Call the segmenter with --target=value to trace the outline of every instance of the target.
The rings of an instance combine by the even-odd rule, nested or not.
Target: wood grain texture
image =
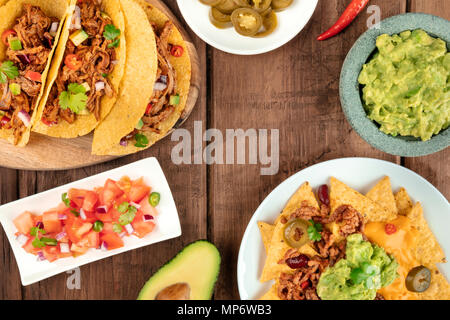
[[[78,168],[92,165],[109,161],[116,158],[111,156],[97,156],[91,154],[91,149],[93,134],[73,139],[58,139],[39,134],[32,133],[29,144],[23,148],[18,148],[0,139],[0,166],[10,168],[25,170],[64,170]],[[148,2],[161,10],[170,17],[182,34],[186,42],[191,59],[192,70],[191,83],[187,103],[180,119],[175,126],[166,136],[171,134],[175,128],[181,127],[190,115],[196,103],[199,94],[201,79],[199,59],[196,49],[189,35],[173,13],[169,10],[167,6],[159,0],[147,0]]]

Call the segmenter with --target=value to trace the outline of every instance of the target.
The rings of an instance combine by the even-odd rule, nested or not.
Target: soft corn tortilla
[[[149,144],[144,148],[139,148],[130,143],[126,147],[119,145],[120,141],[123,137],[131,132],[144,114],[151,97],[143,101],[136,109],[137,117],[133,117],[126,119],[129,130],[120,131],[120,138],[117,134],[113,134],[115,140],[109,139],[105,142],[105,136],[108,132],[117,131],[116,123],[124,121],[124,114],[119,112],[115,113],[114,121],[112,115],[109,120],[105,125],[101,125],[96,131],[94,136],[93,153],[99,155],[125,155],[141,151],[147,149],[166,136],[168,132],[172,129],[179,119],[186,105],[190,87],[191,73],[191,63],[187,46],[179,30],[175,26],[169,38],[169,44],[182,46],[184,50],[184,54],[180,57],[169,56],[169,61],[173,67],[176,73],[176,78],[177,92],[180,96],[180,103],[176,106],[175,110],[167,119],[160,123],[158,127],[161,133],[147,132],[141,131],[140,133],[145,134],[149,140]],[[149,22],[156,24],[157,27],[162,28],[169,19],[165,14],[145,1],[134,0],[144,11]],[[139,57],[143,60],[147,59],[148,53],[146,50],[139,50]],[[153,83],[151,77],[147,77],[144,81]],[[131,78],[137,85],[142,83]],[[138,32],[135,36],[141,36]]]
[[[23,4],[29,4],[40,7],[43,12],[49,17],[54,17],[60,20],[59,28],[55,39],[55,43],[49,56],[47,65],[41,76],[42,82],[41,90],[35,106],[33,114],[31,116],[31,125],[23,134],[17,146],[24,147],[29,141],[31,129],[37,121],[42,115],[42,111],[39,105],[42,99],[44,92],[52,59],[60,39],[66,17],[69,15],[69,0],[54,0],[50,1],[46,0],[15,0],[13,1],[3,1],[3,6],[0,7],[0,34],[9,29],[15,24],[16,20],[22,13]],[[13,130],[0,129],[0,138],[4,139],[13,144],[14,140]],[[0,41],[0,61],[2,62],[6,60],[6,47],[3,42]]]
[[[260,280],[261,282],[265,282],[277,278],[281,272],[291,272],[292,270],[285,264],[278,264],[278,261],[282,259],[286,251],[290,249],[290,248],[285,242],[283,234],[285,224],[281,223],[281,217],[285,217],[288,218],[296,209],[300,208],[303,201],[306,201],[310,206],[320,208],[311,187],[308,182],[307,182],[302,185],[290,199],[285,207],[276,223],[266,260]],[[309,244],[305,244],[304,246],[298,249],[299,252],[311,256],[318,254]]]
[[[114,97],[103,96],[101,102],[100,120],[98,121],[94,114],[84,115],[77,115],[75,122],[71,124],[62,120],[58,124],[51,126],[46,125],[41,121],[37,121],[33,131],[53,137],[64,138],[73,138],[85,135],[94,130],[98,123],[108,115],[118,98],[119,87],[124,73],[126,57],[125,19],[121,8],[116,0],[102,0],[102,6],[104,11],[112,20],[115,27],[121,30],[120,39],[120,44],[116,51],[116,58],[117,62],[112,73],[107,76],[113,89],[116,93]],[[49,74],[49,80],[46,87],[44,98],[41,102],[40,107],[43,114],[48,97],[63,62],[66,45],[69,40],[70,33],[69,31],[71,18],[74,11],[72,11],[64,28],[63,35],[56,51]],[[74,8],[77,0],[71,0]]]
[[[127,44],[127,59],[124,76],[121,83],[119,97],[109,115],[99,124],[94,133],[92,152],[98,155],[104,155],[109,153],[106,151],[119,144],[121,139],[126,135],[132,131],[144,113],[152,95],[157,71],[157,55],[155,35],[145,13],[139,5],[134,0],[119,0],[122,6],[125,19],[125,36]]]

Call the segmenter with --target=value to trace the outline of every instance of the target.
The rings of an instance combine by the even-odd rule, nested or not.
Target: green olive
[[[222,0],[200,0],[201,3],[211,6],[215,6],[222,2]]]
[[[271,6],[272,0],[263,0],[257,1],[253,0],[252,3],[252,8],[258,12],[262,12],[266,10]]]
[[[271,3],[272,9],[277,10],[281,10],[285,9],[291,5],[293,1],[294,0],[272,0],[272,5]]]
[[[406,278],[405,283],[408,290],[414,292],[422,292],[426,291],[429,287],[431,282],[431,273],[429,269],[423,266],[419,266],[410,270]]]
[[[309,241],[307,230],[309,226],[305,220],[301,219],[294,219],[286,224],[284,231],[284,238],[286,242],[290,247],[295,248],[300,248]]]
[[[219,4],[214,6],[217,10],[225,14],[230,14],[235,10],[239,8],[239,6],[232,0],[222,0]]]
[[[278,24],[277,19],[276,13],[274,11],[270,11],[268,15],[264,17],[263,23],[264,29],[264,31],[259,32],[253,36],[259,38],[261,37],[265,37],[271,34],[276,28]]]

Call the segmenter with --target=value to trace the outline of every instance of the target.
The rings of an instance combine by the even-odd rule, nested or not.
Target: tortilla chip
[[[281,217],[287,217],[297,209],[301,207],[302,202],[305,201],[311,206],[319,208],[319,206],[311,187],[308,182],[305,182],[290,199],[277,220],[273,234],[264,268],[260,280],[262,282],[268,281],[274,279],[282,272],[292,272],[292,269],[285,264],[278,264],[278,261],[284,257],[285,252],[291,248],[285,243],[283,233],[285,224],[281,223]],[[306,244],[298,250],[301,253],[311,256],[317,255],[317,253],[310,244]]]
[[[180,102],[176,107],[174,112],[165,120],[158,125],[159,133],[142,131],[141,133],[147,136],[149,143],[146,148],[139,148],[130,143],[126,147],[119,145],[120,139],[111,144],[109,142],[102,145],[96,143],[92,153],[99,155],[125,155],[141,151],[147,149],[166,136],[175,125],[180,118],[182,113],[185,108],[190,89],[191,71],[191,63],[189,55],[189,51],[180,31],[174,26],[168,40],[170,44],[182,46],[184,50],[184,54],[180,57],[169,56],[169,61],[176,73],[177,83],[177,92],[180,96]],[[145,12],[148,20],[159,28],[162,28],[169,19],[165,14],[145,1],[135,0]],[[139,118],[131,123],[133,129],[144,114],[150,98],[148,98],[140,108],[141,112]],[[146,59],[147,53],[143,49],[140,53],[142,59]],[[99,134],[94,136],[94,143],[96,138],[101,139]],[[127,132],[123,133],[122,137],[130,133],[132,129]],[[150,79],[145,80],[150,82]]]
[[[391,187],[390,178],[386,176],[377,183],[365,196],[382,206],[388,212],[393,215],[398,215],[398,210],[396,204],[394,195]]]
[[[398,192],[395,195],[396,206],[397,206],[399,216],[400,215],[408,215],[413,206],[412,202],[405,188],[400,188]]]
[[[434,235],[430,229],[426,220],[423,214],[423,210],[420,202],[417,202],[407,216],[411,220],[412,226],[416,228],[418,231],[417,247],[415,250],[415,255],[417,260],[424,265],[429,264],[438,263],[442,263],[446,262],[444,253],[437,240]]]
[[[56,0],[52,1],[44,0],[15,0],[13,1],[3,2],[3,6],[0,7],[0,34],[9,29],[16,23],[16,19],[22,14],[23,4],[30,4],[39,7],[48,17],[57,17],[60,21],[59,27],[55,39],[55,43],[58,43],[62,32],[65,20],[68,14],[69,0]],[[41,76],[42,82],[41,90],[37,99],[35,108],[33,113],[31,116],[31,127],[26,129],[17,145],[19,147],[24,147],[28,142],[30,137],[31,129],[37,121],[42,116],[39,104],[43,97],[50,67],[53,56],[57,46],[54,46],[49,55],[47,65]],[[14,135],[12,129],[0,129],[0,138],[4,139],[13,144],[14,142]],[[0,41],[0,61],[2,62],[6,60],[6,47],[4,43]]]
[[[116,0],[102,0],[102,10],[112,19],[114,26],[121,30],[119,47],[115,49],[117,63],[112,72],[108,75],[108,79],[112,87],[116,93],[114,97],[103,96],[101,101],[100,120],[99,122],[93,113],[86,115],[77,115],[76,120],[71,124],[65,121],[61,120],[58,124],[51,126],[46,125],[38,120],[32,131],[54,137],[63,138],[73,138],[86,135],[94,130],[101,120],[103,120],[110,112],[118,98],[119,87],[124,74],[127,49],[126,49],[125,26],[125,19],[122,11]],[[56,51],[49,74],[49,80],[46,86],[44,97],[41,102],[40,107],[42,116],[44,110],[51,90],[56,80],[62,64],[66,47],[69,40],[70,33],[69,31],[71,18],[73,14],[72,11],[64,28],[63,35]],[[77,0],[72,0],[74,9]]]
[[[258,222],[258,226],[261,234],[262,239],[265,249],[266,253],[268,253],[270,242],[272,238],[275,227],[274,225],[269,224],[265,222]]]
[[[120,0],[125,19],[125,36],[127,44],[127,59],[124,76],[121,83],[119,97],[116,103],[110,113],[99,125],[95,130],[92,149],[94,154],[102,155],[107,153],[106,150],[114,146],[119,145],[121,139],[126,135],[133,131],[136,125],[144,113],[153,93],[153,87],[156,79],[157,63],[156,41],[153,31],[145,13],[135,1],[131,0]]]
[[[431,281],[430,286],[427,290],[422,293],[417,293],[418,299],[425,300],[450,300],[450,285],[447,281],[445,277],[438,269],[435,265],[425,265],[431,272]]]
[[[396,218],[396,214],[388,211],[372,200],[356,191],[337,179],[333,177],[330,180],[330,203],[332,212],[341,205],[350,205],[363,215],[366,223],[372,221],[388,221]]]
[[[277,290],[277,284],[274,284],[270,289],[270,290],[263,295],[259,300],[282,300],[278,297]]]

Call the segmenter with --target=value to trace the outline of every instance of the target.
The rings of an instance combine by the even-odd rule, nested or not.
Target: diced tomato
[[[75,71],[79,70],[82,66],[82,59],[81,59],[75,54],[68,54],[65,59],[65,65],[70,69]]]
[[[111,210],[106,213],[96,213],[95,215],[97,219],[102,221],[103,222],[109,222],[113,221],[113,219],[112,215]]]
[[[8,125],[10,123],[11,119],[5,115],[1,118],[0,123],[0,127],[2,127]]]
[[[32,244],[32,243],[34,240],[34,238],[32,238],[28,240],[26,244],[22,246],[26,252],[31,253],[35,255],[41,250],[37,248],[35,248]]]
[[[41,216],[33,216],[33,226],[37,226],[38,224],[42,223],[43,219],[43,218],[42,214]]]
[[[33,81],[38,82],[42,82],[41,77],[42,75],[40,73],[32,71],[28,71],[25,73],[25,77]]]
[[[101,205],[107,205],[105,206],[111,207],[113,203],[116,198],[121,196],[125,193],[124,192],[116,183],[116,182],[110,179],[109,178],[106,182],[104,187],[102,191],[99,196]]]
[[[58,123],[54,121],[49,121],[43,117],[41,120],[41,122],[47,126],[51,127],[55,125],[56,124]]]
[[[150,215],[154,217],[158,215],[158,212],[156,208],[152,206],[151,206],[149,201],[148,196],[144,197],[139,204],[141,206],[140,209],[144,215]]]
[[[64,253],[60,251],[59,251],[58,255],[58,259],[63,258],[72,257],[72,253],[71,252],[65,253]]]
[[[151,188],[145,184],[142,178],[140,179],[132,182],[132,185],[129,193],[129,197],[130,201],[137,203],[139,203],[145,196],[149,194]]]
[[[122,191],[123,189],[123,191],[128,194],[130,190],[131,186],[131,181],[129,177],[128,176],[124,176],[118,181],[116,183]]]
[[[44,225],[44,230],[48,233],[57,233],[62,231],[62,225],[57,212],[45,212],[43,215],[42,221]]]
[[[9,30],[4,31],[1,37],[2,41],[5,45],[9,47],[9,42],[8,40],[9,36],[16,36],[17,34],[13,29],[9,29]]]
[[[45,246],[42,250],[43,253],[45,258],[50,262],[57,260],[59,257],[60,252],[59,250],[59,246]]]
[[[95,210],[96,205],[98,201],[98,194],[92,191],[88,191],[85,196],[83,203],[83,206],[82,206],[85,211],[87,211],[91,212]]]
[[[147,106],[145,113],[147,115],[149,115],[151,111],[152,107],[153,109],[153,104],[151,101]]]
[[[101,232],[102,236],[104,234],[111,233],[115,232],[113,230],[113,223],[109,222],[105,222],[102,230]]]
[[[134,234],[140,238],[144,237],[148,234],[152,232],[155,227],[155,223],[152,221],[144,221],[143,218],[144,213],[140,210],[138,210],[134,219],[132,223],[131,223],[134,229]]]
[[[77,189],[70,189],[68,193],[68,197],[70,200],[70,201],[74,203],[76,208],[82,208],[83,206],[84,199],[88,191],[87,190]]]
[[[70,249],[74,254],[79,255],[86,253],[89,249],[89,247],[87,246],[81,245],[77,243],[72,243]]]
[[[87,240],[87,246],[90,248],[98,248],[100,245],[100,237],[99,233],[92,230],[85,236]]]
[[[124,246],[124,243],[121,237],[116,233],[108,233],[101,236],[101,241],[106,243],[108,251],[109,250],[111,250],[119,248]]]
[[[79,242],[86,233],[90,231],[92,227],[92,223],[86,222],[82,220],[78,217],[76,217],[72,220],[67,222],[66,227],[66,232],[70,240],[71,241],[75,243]]]
[[[33,214],[27,211],[23,213],[19,216],[14,219],[13,222],[19,232],[23,234],[27,234],[29,233],[31,228],[35,226],[34,225]]]
[[[170,51],[171,55],[175,57],[180,57],[182,56],[184,52],[184,48],[178,45],[172,45]]]
[[[121,196],[124,192],[117,184],[116,182],[110,179],[108,179],[105,184],[104,188],[107,189],[112,190],[115,195],[115,197],[117,197]]]

